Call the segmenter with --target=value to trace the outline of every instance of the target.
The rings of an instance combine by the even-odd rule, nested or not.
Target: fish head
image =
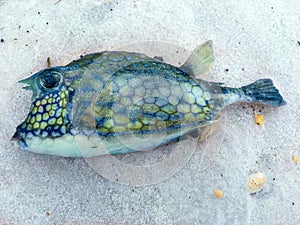
[[[18,143],[22,150],[31,150],[31,143],[37,140],[41,141],[47,139],[54,139],[63,135],[69,132],[71,126],[70,117],[72,102],[73,89],[67,80],[63,70],[58,67],[52,67],[54,68],[45,69],[27,78],[18,82],[27,85],[22,89],[30,90],[33,92],[30,110],[25,120],[21,124],[17,126],[16,131],[11,140]]]

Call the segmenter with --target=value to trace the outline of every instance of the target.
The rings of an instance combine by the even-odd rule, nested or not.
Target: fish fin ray
[[[212,46],[212,42],[213,41],[209,40],[196,48],[192,53],[185,63],[180,67],[181,69],[191,75],[197,75],[202,74],[206,72],[212,67],[214,60],[214,56]]]
[[[270,79],[260,79],[251,84],[242,87],[242,89],[244,93],[248,100],[249,101],[261,102],[268,105],[275,107],[281,106],[286,104],[286,103],[283,98],[280,94],[278,90],[273,84],[272,80]]]

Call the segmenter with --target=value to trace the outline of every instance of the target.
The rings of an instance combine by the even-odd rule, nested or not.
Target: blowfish
[[[191,133],[201,127],[209,125],[215,122],[218,115],[225,107],[234,103],[245,102],[259,102],[275,107],[287,104],[274,86],[271,79],[260,79],[251,84],[239,88],[227,87],[223,83],[210,82],[197,78],[196,75],[202,74],[211,67],[214,59],[211,41],[208,41],[194,50],[186,62],[180,68],[166,63],[157,57],[152,58],[140,53],[117,51],[106,51],[86,55],[64,66],[58,66],[42,70],[26,79],[18,81],[27,85],[22,88],[33,91],[31,107],[26,119],[18,126],[11,140],[17,143],[21,149],[43,154],[49,154],[67,157],[92,157],[107,154],[118,154],[152,149],[180,138]]]

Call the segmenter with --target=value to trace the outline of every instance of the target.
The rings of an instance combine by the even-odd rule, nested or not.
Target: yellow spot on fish
[[[39,122],[43,119],[42,118],[41,114],[37,114],[36,117],[36,121]]]
[[[38,112],[42,113],[44,110],[42,106],[39,106],[38,111]]]
[[[199,113],[197,116],[198,120],[204,120],[205,118],[205,114],[203,113]]]
[[[56,121],[56,119],[55,118],[51,118],[50,120],[49,118],[48,124],[50,125],[54,125]]]
[[[47,123],[45,122],[41,122],[40,127],[40,129],[45,129],[47,125]]]
[[[52,104],[51,108],[52,110],[56,110],[58,108],[57,104]]]
[[[186,95],[183,96],[183,100],[188,103],[190,104],[194,104],[195,103],[195,99],[194,96],[190,96],[186,94]]]
[[[204,99],[200,97],[201,98],[196,98],[197,105],[198,104],[202,106],[205,106],[206,104],[205,99]]]
[[[67,104],[67,99],[65,99],[67,98],[63,99],[63,106],[66,106]]]
[[[32,125],[35,121],[35,116],[32,116],[30,120],[30,122]]]
[[[48,120],[49,118],[49,114],[48,113],[44,113],[43,116],[43,120]]]
[[[204,92],[202,96],[203,99],[208,101],[209,99],[210,101],[210,94],[208,92]]]
[[[200,108],[196,105],[192,105],[191,108],[192,113],[200,113],[201,112],[201,108]]]
[[[47,104],[47,100],[45,99],[44,98],[41,102],[42,106],[43,105]]]
[[[208,113],[210,111],[209,107],[204,107],[203,109],[204,113]]]
[[[217,188],[214,192],[215,197],[220,199],[221,198],[223,197],[223,193],[222,190],[218,189]]]
[[[39,127],[39,123],[37,122],[36,122],[33,124],[33,128],[36,129],[40,128]]]
[[[65,93],[63,91],[60,95],[60,96],[62,99],[65,98]]]
[[[177,108],[178,112],[182,113],[186,113],[190,112],[190,106],[188,105],[183,105],[181,104],[177,106]]]
[[[56,122],[58,125],[62,125],[63,123],[62,117],[59,117],[56,121]]]
[[[195,118],[192,113],[189,113],[185,114],[185,120],[189,122],[189,121],[192,122]]]
[[[64,108],[62,111],[62,116],[65,117],[67,112],[68,111]]]
[[[103,133],[108,133],[109,131],[109,130],[103,127],[100,127],[98,130]]]
[[[56,117],[60,117],[62,112],[62,108],[59,108],[56,112]]]
[[[40,104],[40,100],[37,100],[35,104],[37,106],[41,105]]]
[[[46,111],[50,111],[51,109],[51,105],[46,105]]]
[[[140,129],[143,125],[140,121],[135,121],[137,122],[128,124],[128,128],[131,130],[136,130]]]
[[[35,107],[37,106],[33,107],[31,111],[33,113],[31,114],[36,114],[37,112],[37,107]]]
[[[32,124],[28,124],[27,126],[27,130],[32,130]]]
[[[50,104],[53,102],[53,98],[49,98],[48,101],[49,105]]]
[[[127,124],[129,122],[129,118],[126,116],[116,116],[115,118],[115,122],[119,124]]]
[[[111,128],[113,125],[113,121],[110,119],[106,121],[103,125],[103,126],[107,128]]]
[[[124,131],[124,126],[119,126],[115,125],[113,128],[114,133],[115,132],[119,132]]]
[[[195,96],[201,96],[202,95],[202,91],[200,87],[198,86],[194,86],[192,90],[192,91]]]
[[[51,117],[55,115],[55,111],[54,110],[50,110],[49,113],[50,118]]]
[[[179,102],[179,98],[174,95],[171,95],[168,99],[170,103],[170,104],[175,105],[177,105]]]

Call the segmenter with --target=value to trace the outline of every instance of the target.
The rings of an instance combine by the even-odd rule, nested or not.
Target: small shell
[[[217,188],[214,192],[215,197],[220,199],[221,198],[223,197],[223,193],[222,190],[218,189]]]
[[[253,193],[255,193],[261,190],[264,186],[266,182],[266,177],[263,173],[259,172],[255,173],[253,173],[249,175],[247,186],[248,191],[252,194]]]
[[[262,114],[256,114],[255,117],[255,123],[260,126],[262,126],[264,123],[264,118]]]
[[[295,154],[294,156],[293,154],[292,159],[296,165],[298,162],[298,158]]]

